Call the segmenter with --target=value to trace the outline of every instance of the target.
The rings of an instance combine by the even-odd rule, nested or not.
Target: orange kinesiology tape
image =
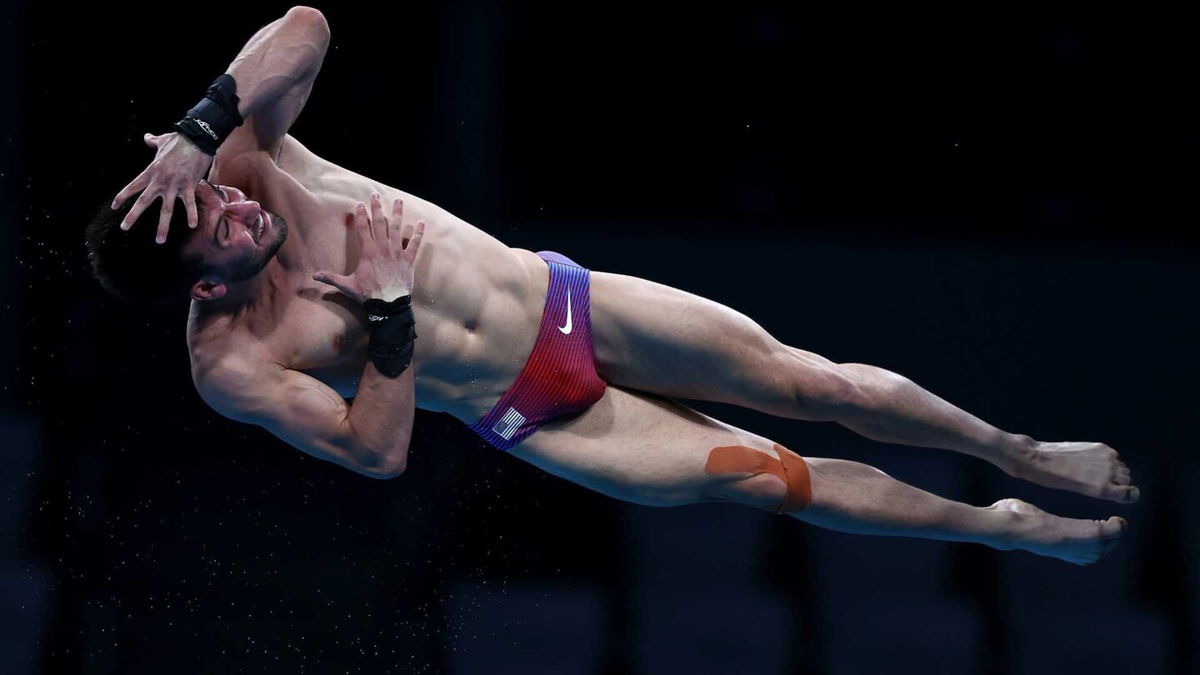
[[[705,473],[709,475],[719,475],[733,473],[750,473],[754,475],[768,473],[776,476],[784,482],[787,488],[786,496],[776,512],[781,514],[802,510],[811,502],[811,480],[807,464],[800,456],[776,443],[773,448],[780,458],[777,459],[764,452],[745,446],[725,446],[713,448],[705,466]]]

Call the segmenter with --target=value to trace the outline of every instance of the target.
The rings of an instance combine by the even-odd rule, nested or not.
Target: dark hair
[[[157,245],[154,236],[160,214],[161,197],[153,201],[126,232],[118,226],[138,198],[134,194],[117,210],[112,210],[109,203],[103,204],[86,228],[87,252],[93,275],[107,291],[128,301],[140,304],[162,304],[180,299],[203,274],[199,259],[183,254],[182,248],[195,232],[187,227],[186,210],[178,202],[172,215],[167,242]],[[199,216],[203,222],[202,209]]]

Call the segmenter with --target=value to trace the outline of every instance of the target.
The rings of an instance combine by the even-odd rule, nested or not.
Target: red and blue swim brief
[[[589,271],[562,255],[551,251],[536,253],[548,264],[550,277],[540,328],[531,354],[517,378],[492,409],[470,428],[496,448],[508,451],[550,420],[562,416],[582,412],[602,397],[607,384],[597,374],[590,322]]]

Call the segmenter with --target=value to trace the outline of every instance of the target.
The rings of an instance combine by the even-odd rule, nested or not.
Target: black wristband
[[[388,302],[378,299],[368,299],[362,305],[367,314],[369,336],[368,353],[377,370],[386,376],[393,378],[399,376],[411,363],[415,337],[415,323],[411,306],[411,295],[405,295]]]
[[[226,73],[217,77],[207,90],[204,98],[189,110],[185,118],[175,123],[174,127],[183,135],[191,140],[207,154],[214,155],[222,142],[244,121],[238,110],[239,99],[236,93],[236,82],[232,76]]]

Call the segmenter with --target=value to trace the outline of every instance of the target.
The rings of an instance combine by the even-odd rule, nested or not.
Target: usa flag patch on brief
[[[515,433],[527,419],[514,408],[510,407],[503,417],[496,424],[492,429],[492,431],[506,440],[510,440]]]

